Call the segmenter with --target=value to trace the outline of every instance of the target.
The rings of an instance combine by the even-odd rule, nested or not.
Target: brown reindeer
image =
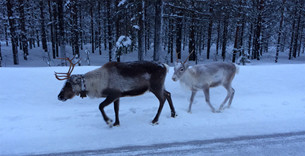
[[[119,97],[134,96],[140,95],[148,91],[152,92],[158,99],[160,101],[158,111],[152,122],[153,124],[157,124],[161,112],[166,99],[168,101],[171,111],[171,117],[175,117],[176,113],[172,101],[170,92],[165,90],[164,85],[165,78],[168,71],[168,66],[165,64],[145,61],[137,62],[129,62],[125,63],[115,62],[110,62],[97,69],[84,74],[79,74],[71,75],[72,72],[75,65],[70,59],[65,59],[70,62],[70,67],[68,73],[55,73],[56,78],[59,80],[66,80],[65,84],[58,96],[58,99],[62,101],[73,98],[75,95],[83,97],[89,96],[90,97],[98,97],[96,98],[107,97],[99,106],[99,109],[106,123],[111,127],[120,125],[119,116]],[[112,120],[108,118],[104,110],[105,107],[112,103],[114,101],[115,121],[112,126]]]

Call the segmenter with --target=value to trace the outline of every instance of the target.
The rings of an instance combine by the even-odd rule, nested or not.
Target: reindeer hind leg
[[[115,121],[113,125],[114,126],[120,126],[119,115],[119,99],[118,99],[114,101],[114,105],[115,117]]]
[[[159,106],[158,111],[155,117],[152,122],[152,124],[158,124],[158,120],[164,105],[165,101],[165,99],[163,89],[161,90],[162,89],[158,89],[154,90],[151,90],[151,91],[158,99],[160,103]]]
[[[224,106],[227,102],[229,99],[229,105],[231,105],[232,99],[234,95],[234,89],[230,86],[232,85],[227,85],[225,86],[224,86],[227,91],[227,95],[224,100],[220,106],[218,111],[220,111],[224,109],[223,106],[224,108]]]
[[[164,95],[167,100],[171,110],[171,117],[174,118],[177,116],[175,109],[173,105],[173,103],[171,97],[171,93],[166,90],[164,90]]]
[[[192,91],[191,97],[190,98],[190,102],[188,110],[188,113],[191,113],[191,109],[194,98],[196,94],[196,91]]]
[[[208,104],[214,114],[216,112],[214,107],[211,105],[210,101],[209,88],[206,88],[202,91],[204,91],[205,99],[207,104]]]
[[[235,89],[232,88],[232,93],[228,104],[227,108],[230,108],[235,92]]]

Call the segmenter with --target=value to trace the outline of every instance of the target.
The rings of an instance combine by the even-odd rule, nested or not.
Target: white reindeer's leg
[[[192,91],[191,98],[190,97],[190,102],[188,110],[188,113],[191,113],[191,109],[194,98],[196,94],[196,91]]]
[[[229,98],[230,98],[231,103],[232,101],[232,95],[234,95],[234,89],[230,86],[232,85],[227,85],[229,86],[223,86],[225,87],[227,91],[227,95],[224,100],[220,106],[218,110],[219,111],[223,110],[223,106],[225,105]],[[230,106],[230,101],[229,104]]]
[[[215,112],[215,108],[211,105],[210,101],[209,88],[206,88],[203,90],[204,92],[206,102],[209,106],[214,114]]]
[[[235,92],[235,91],[232,87],[232,91],[233,91],[230,98],[227,108],[230,108],[232,102]]]

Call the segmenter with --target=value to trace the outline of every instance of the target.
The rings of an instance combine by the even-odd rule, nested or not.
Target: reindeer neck
[[[79,94],[80,92],[80,97],[84,98],[85,96],[86,98],[87,93],[86,80],[84,75],[82,74],[75,74],[71,76],[70,81],[71,82],[76,86],[78,86],[76,90],[78,90]]]

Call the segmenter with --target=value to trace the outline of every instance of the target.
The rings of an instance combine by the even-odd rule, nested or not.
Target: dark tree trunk
[[[248,44],[248,59],[250,59],[251,50],[252,44],[251,45],[252,41],[253,28],[253,24],[251,22],[250,27],[249,33]]]
[[[26,34],[27,34],[25,26],[25,20],[24,5],[25,1],[21,0],[18,0],[19,4],[20,21],[21,35],[21,41],[22,49],[24,53],[24,60],[27,60],[28,58],[29,53],[28,52],[28,47],[27,38]]]
[[[5,36],[6,46],[10,45],[8,43],[8,37],[7,26],[8,26],[6,22],[4,25]]]
[[[176,20],[176,49],[177,57],[179,57],[175,59],[181,59],[181,54],[182,50],[181,52],[182,36],[182,20],[183,12],[179,10],[178,13],[178,18]]]
[[[102,55],[102,44],[101,39],[102,41],[101,34],[102,36],[101,32],[102,28],[101,27],[101,22],[102,18],[101,13],[101,6],[102,4],[101,3],[103,2],[99,1],[98,2],[98,11],[97,9],[98,13],[98,36],[97,34],[98,41],[99,55]]]
[[[46,34],[45,25],[44,10],[44,5],[43,0],[40,0],[39,4],[40,6],[40,10],[41,26],[41,34],[42,46],[45,52],[47,52],[48,51],[47,46]]]
[[[83,24],[82,9],[80,3],[79,5],[79,9],[80,7],[79,12],[79,29],[80,43],[80,49],[83,50],[84,39],[83,38],[83,27],[81,26],[83,26],[82,22]]]
[[[289,49],[289,55],[288,59],[291,60],[292,59],[293,47],[294,40],[295,38],[294,39],[295,35],[295,22],[296,22],[295,18],[293,18],[292,28],[291,39]],[[294,17],[296,16],[297,12],[296,6],[295,8]]]
[[[111,0],[106,0],[106,4],[107,12],[106,10],[107,14],[106,12],[107,16],[107,21],[108,19],[107,23],[108,35],[108,39],[109,55],[109,62],[113,61],[112,60],[112,30],[111,25],[112,27],[111,21],[112,23],[111,12]]]
[[[212,1],[209,7],[209,12],[211,15],[209,20],[208,33],[207,39],[208,37],[207,44],[207,59],[210,59],[210,55],[211,41],[212,30],[213,24],[213,19],[212,15],[213,9],[213,3]]]
[[[59,43],[60,45],[59,41],[58,32],[59,34],[58,30],[59,32],[58,28],[59,30],[58,23],[58,13],[57,9],[58,11],[57,4],[53,4],[53,16],[54,32],[54,36],[55,34],[54,39],[55,49],[56,57],[59,57]]]
[[[260,60],[260,54],[261,42],[260,38],[261,40],[262,23],[262,14],[264,6],[264,0],[257,0],[257,5],[258,15],[255,28],[255,32],[254,32],[255,34],[253,40],[254,42],[253,47],[254,45],[253,49],[254,59]]]
[[[174,34],[173,29],[173,20],[169,18],[168,29],[168,54],[170,54],[170,61],[172,64],[173,60],[173,41],[174,43],[173,38],[173,32]]]
[[[195,24],[194,17],[193,15],[190,27],[189,42],[189,54],[191,54],[189,58],[190,61],[195,61],[196,57],[195,52]]]
[[[54,32],[54,24],[53,17],[52,6],[51,8],[52,3],[51,0],[48,0],[49,13],[50,23],[51,21],[50,28],[51,43],[52,45],[52,56],[54,60],[56,57],[55,44],[55,40],[54,35],[55,37]]]
[[[7,5],[8,17],[10,29],[10,33],[12,46],[13,58],[14,65],[18,65],[19,63],[18,55],[17,42],[18,39],[17,39],[15,23],[15,20],[13,16],[13,3],[12,5],[11,0],[7,0]]]
[[[298,1],[297,2],[296,4],[297,8],[297,12],[296,19],[297,17],[297,22],[295,30],[295,33],[293,47],[293,57],[296,58],[297,54],[299,39],[299,32],[300,26],[301,16],[301,12],[300,8],[301,9],[299,5],[300,5]]]
[[[226,52],[227,38],[228,24],[228,16],[226,15],[224,19],[223,29],[223,33],[222,46],[222,58],[224,62],[226,58]]]
[[[60,54],[62,58],[66,58],[67,57],[66,54],[65,48],[66,44],[65,37],[64,21],[63,12],[64,12],[63,7],[63,0],[58,0],[57,2],[58,8],[58,12],[59,28],[59,35],[60,33],[59,37],[60,47],[60,53],[62,54]],[[67,63],[68,62],[64,61],[63,60],[62,65],[67,65]]]
[[[95,51],[95,45],[94,36],[95,38],[94,33],[94,21],[93,17],[94,19],[93,14],[93,10],[94,4],[92,4],[96,1],[91,1],[90,12],[90,16],[91,18],[90,23],[91,37],[92,53],[96,52]]]
[[[120,20],[121,18],[119,13],[117,12],[119,12],[119,8],[118,3],[119,5],[120,0],[116,0],[115,3],[115,8],[117,13],[116,16],[115,21],[116,37],[115,41],[117,42],[120,36],[121,36],[120,27]],[[116,47],[116,56],[117,62],[120,62],[121,61],[122,49],[124,47]]]
[[[154,41],[154,49],[153,60],[155,61],[159,61],[160,54],[161,48],[161,19],[162,21],[161,12],[162,0],[156,0],[155,5],[155,24]]]
[[[78,20],[78,0],[73,0],[72,3],[72,10],[73,26],[73,32],[72,30],[73,35],[72,38],[73,36],[72,42],[73,40],[73,44],[72,48],[73,47],[75,51],[75,55],[76,55],[78,59],[80,57],[79,46],[79,37]]]
[[[279,29],[278,34],[278,38],[277,42],[276,51],[275,63],[279,62],[278,61],[279,52],[280,48],[281,37],[282,31],[282,27],[284,19],[284,5],[286,0],[284,0],[282,1],[281,10],[281,16]]]
[[[218,55],[219,46],[220,42],[220,30],[221,22],[219,19],[217,26],[217,35],[216,48],[216,59]]]
[[[236,59],[236,56],[239,51],[240,53],[240,47],[239,42],[240,44],[239,39],[240,39],[239,34],[240,36],[239,30],[240,32],[241,18],[240,20],[241,16],[241,6],[242,1],[240,0],[239,2],[239,6],[237,18],[238,18],[237,21],[235,35],[234,47],[233,52],[232,62],[235,63]]]
[[[138,15],[138,24],[139,28],[138,33],[138,60],[141,61],[145,58],[143,58],[144,47],[143,40],[144,42],[143,37],[144,32],[143,21],[143,12],[142,1],[141,1],[139,2],[138,3],[137,9]]]

